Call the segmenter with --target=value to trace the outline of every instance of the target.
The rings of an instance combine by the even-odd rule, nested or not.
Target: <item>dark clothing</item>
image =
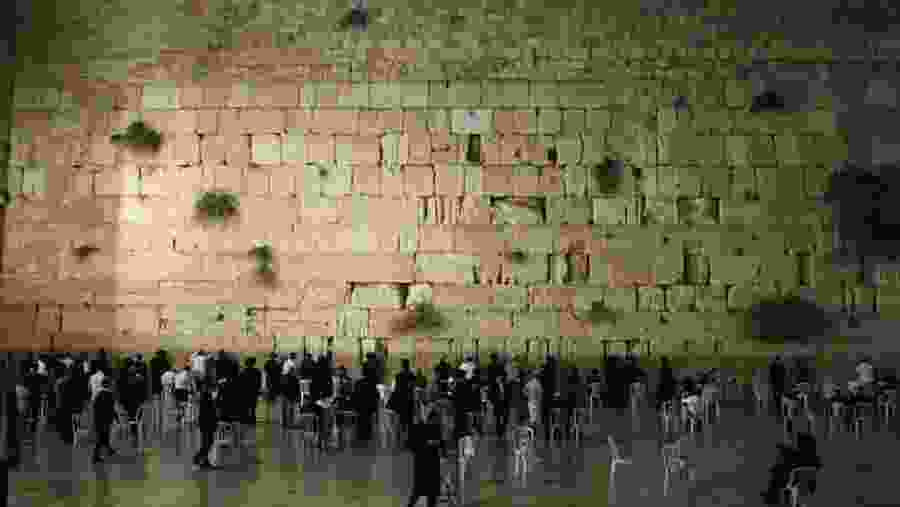
[[[94,404],[93,424],[97,439],[93,454],[95,460],[99,459],[101,450],[105,449],[111,454],[115,453],[110,443],[110,439],[111,427],[116,416],[114,395],[108,389],[102,389],[97,395]]]
[[[411,447],[414,453],[414,480],[413,495],[417,501],[420,496],[435,497],[440,494],[441,476],[441,456],[445,449],[445,443],[443,439],[443,433],[440,424],[428,423],[421,423],[413,426],[411,433]]]
[[[219,421],[238,422],[243,419],[242,414],[245,403],[239,386],[236,379],[232,380],[227,380],[223,383],[219,385],[219,392],[217,402],[217,407],[219,410]]]
[[[264,368],[268,390],[267,395],[267,399],[273,402],[280,393],[281,377],[280,373],[281,371],[281,365],[273,359],[270,359],[265,362]]]
[[[363,442],[371,440],[373,431],[373,417],[377,411],[378,395],[375,379],[369,376],[358,380],[353,393],[352,405],[359,414],[357,431],[358,439]]]
[[[657,410],[661,407],[663,403],[674,399],[676,395],[677,385],[674,373],[671,367],[665,367],[660,370],[660,374],[656,397]]]
[[[454,412],[455,422],[454,435],[457,440],[462,437],[472,435],[474,430],[471,423],[471,415],[475,413],[480,407],[480,396],[473,378],[473,380],[462,380],[457,382],[454,394]]]
[[[815,453],[804,453],[794,448],[778,445],[779,455],[777,463],[770,470],[770,479],[767,491],[764,494],[764,498],[767,504],[772,505],[778,505],[780,502],[780,497],[782,489],[787,486],[791,470],[798,467],[805,466],[810,466],[819,468],[822,466],[820,458]],[[816,482],[812,481],[810,486],[813,493],[816,488]]]
[[[415,410],[414,400],[415,376],[411,371],[402,371],[395,376],[395,386],[387,407],[395,412],[399,415],[401,430],[405,431],[409,429]]]
[[[217,409],[215,401],[209,392],[202,392],[198,401],[198,425],[201,435],[201,447],[193,458],[194,464],[208,464],[208,456],[214,442],[215,433],[217,428]]]
[[[244,422],[248,424],[256,424],[256,409],[257,403],[262,386],[262,374],[257,368],[246,368],[239,374],[238,383],[240,384],[243,398],[245,403],[244,418]]]
[[[772,388],[772,392],[777,401],[785,391],[786,387],[787,374],[786,367],[780,362],[776,361],[771,364],[769,368],[769,378]]]
[[[489,387],[489,398],[493,407],[494,415],[496,423],[496,434],[500,436],[506,433],[510,408],[508,389],[505,376],[497,376]]]
[[[171,369],[171,363],[165,356],[157,355],[150,360],[150,375],[151,393],[155,395],[161,395],[162,391],[162,383],[161,376],[167,371]]]
[[[305,379],[312,379],[315,371],[315,364],[311,358],[308,357],[303,359],[300,365],[300,378]]]
[[[56,414],[57,424],[57,428],[64,443],[71,444],[74,442],[74,436],[72,424],[72,415],[76,413],[80,412],[80,389],[76,386],[73,378],[64,378],[59,382],[60,404]]]
[[[330,370],[324,361],[316,365],[310,386],[312,401],[317,401],[332,396],[333,392],[333,378]]]

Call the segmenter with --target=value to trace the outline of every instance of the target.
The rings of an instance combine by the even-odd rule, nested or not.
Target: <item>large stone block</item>
[[[369,310],[361,308],[349,306],[337,307],[336,317],[337,325],[337,336],[361,338],[369,336]]]
[[[480,264],[480,259],[476,256],[450,254],[446,255],[430,254],[421,254],[416,256],[416,281],[440,283],[461,283],[472,284],[476,283]]]
[[[551,197],[548,201],[547,219],[549,224],[553,225],[570,224],[590,224],[593,219],[593,204],[591,199],[583,198]]]
[[[551,311],[532,311],[528,312],[518,312],[513,315],[514,323],[512,330],[512,336],[525,337],[558,337],[560,334],[560,316],[559,312]]]

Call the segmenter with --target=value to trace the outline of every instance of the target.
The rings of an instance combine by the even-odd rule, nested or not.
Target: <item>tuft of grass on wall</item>
[[[125,131],[113,134],[110,140],[115,144],[121,144],[132,147],[139,148],[149,148],[154,150],[158,149],[162,142],[162,136],[158,131],[150,127],[143,121],[136,121],[131,123]]]
[[[221,219],[229,217],[237,213],[239,206],[239,200],[237,195],[228,192],[214,191],[209,191],[202,194],[196,203],[196,208],[208,218],[217,219]]]

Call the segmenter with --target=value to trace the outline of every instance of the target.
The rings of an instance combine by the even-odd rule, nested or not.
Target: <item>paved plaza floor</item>
[[[121,454],[99,465],[90,464],[91,441],[75,449],[63,445],[53,431],[42,432],[33,448],[27,448],[23,464],[10,474],[10,506],[195,506],[294,505],[313,497],[316,506],[405,506],[411,486],[411,453],[391,448],[350,448],[323,454],[303,447],[277,425],[260,423],[248,436],[252,443],[244,449],[224,450],[222,470],[194,471],[190,460],[200,441],[196,430],[150,431],[143,453],[136,453],[128,440],[118,439],[113,443]],[[538,446],[540,460],[523,480],[514,480],[509,448],[492,436],[480,440],[471,473],[464,483],[465,504],[486,506],[539,505],[596,507],[609,504],[609,450],[606,436],[612,434],[635,464],[618,467],[615,483],[615,505],[640,506],[762,506],[759,493],[764,487],[776,454],[775,443],[785,440],[783,426],[773,415],[758,414],[748,399],[725,402],[719,421],[690,437],[683,451],[697,468],[694,480],[676,480],[668,498],[663,496],[663,467],[659,449],[661,434],[653,413],[645,410],[636,419],[612,410],[598,410],[583,442]],[[871,428],[860,440],[846,430],[825,438],[825,421],[818,422],[819,448],[824,464],[814,505],[861,506],[900,506],[895,460],[900,453],[897,418],[887,426]],[[258,415],[267,415],[263,404]]]

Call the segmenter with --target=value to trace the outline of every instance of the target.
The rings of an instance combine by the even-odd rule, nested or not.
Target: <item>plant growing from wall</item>
[[[251,249],[250,254],[255,257],[257,264],[257,272],[261,275],[271,275],[273,272],[273,250],[270,244],[259,242]]]
[[[10,192],[5,188],[0,191],[0,208],[6,208],[11,204],[12,200]]]
[[[113,134],[110,140],[115,144],[121,144],[135,148],[149,148],[154,150],[158,149],[162,141],[162,137],[160,133],[142,121],[136,121],[131,123],[125,131]]]
[[[328,178],[329,174],[328,166],[326,164],[319,162],[307,162],[306,165],[308,166],[317,168],[317,173],[320,178]]]
[[[420,331],[435,331],[444,328],[447,324],[446,318],[438,311],[432,303],[428,302],[419,302],[415,304],[411,313],[397,322],[395,326],[395,330],[403,332]]]
[[[219,191],[211,191],[203,193],[196,203],[196,208],[208,218],[215,219],[223,219],[232,216],[237,212],[239,205],[239,199],[235,194]]]
[[[590,310],[581,314],[578,318],[581,320],[589,322],[592,324],[613,324],[619,320],[619,312],[609,307],[603,302],[593,302]]]
[[[523,250],[519,249],[515,249],[507,253],[507,258],[512,262],[517,264],[521,264],[525,262],[528,258],[527,253]]]
[[[603,194],[613,194],[619,191],[623,182],[625,165],[624,161],[617,159],[613,159],[607,158],[605,162],[600,164],[596,164],[592,169],[592,176],[598,191]]]

